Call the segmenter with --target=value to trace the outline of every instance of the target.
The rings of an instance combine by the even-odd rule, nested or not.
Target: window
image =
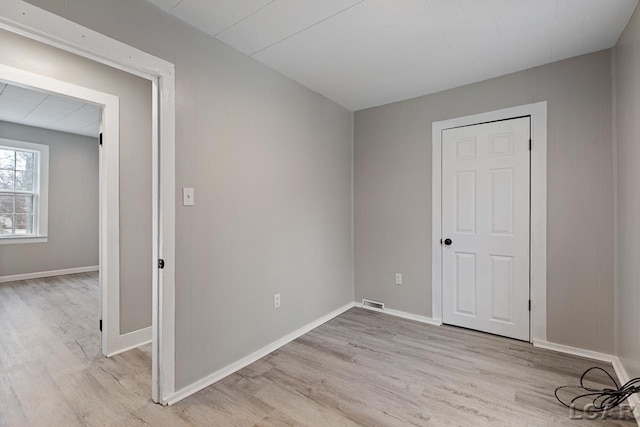
[[[48,147],[44,145],[0,139],[0,244],[11,243],[41,242],[46,241],[47,233],[48,171]]]

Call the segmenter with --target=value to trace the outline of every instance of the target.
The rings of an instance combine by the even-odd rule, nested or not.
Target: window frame
[[[30,142],[0,138],[0,148],[19,151],[27,151],[37,153],[34,171],[35,191],[33,211],[34,209],[34,224],[33,222],[34,233],[26,235],[0,235],[0,245],[6,244],[37,243],[44,243],[48,241],[48,211],[49,169],[49,146]],[[14,190],[6,192],[17,194]]]

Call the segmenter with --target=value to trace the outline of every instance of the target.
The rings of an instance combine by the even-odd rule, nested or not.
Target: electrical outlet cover
[[[277,309],[280,307],[281,303],[281,299],[280,294],[275,294],[273,299],[274,301],[274,308]]]

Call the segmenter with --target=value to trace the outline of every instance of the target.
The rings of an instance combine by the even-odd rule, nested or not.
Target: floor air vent
[[[365,308],[376,310],[380,310],[380,311],[384,310],[384,303],[366,299],[362,299],[362,307]]]

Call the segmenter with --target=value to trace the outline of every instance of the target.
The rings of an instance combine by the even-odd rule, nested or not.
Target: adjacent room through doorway
[[[19,86],[6,81],[0,84],[0,226],[1,282],[3,323],[2,348],[13,355],[11,360],[17,364],[24,363],[33,355],[43,364],[55,363],[61,369],[65,363],[76,365],[86,358],[91,359],[101,352],[100,321],[101,295],[99,279],[99,217],[99,139],[102,108],[86,102]],[[25,349],[26,353],[11,351],[17,348]]]
[[[151,263],[153,236],[152,112],[153,98],[151,82],[0,29],[0,35],[21,44],[10,58],[32,59],[31,65],[46,57],[58,61],[57,75],[6,61],[0,65],[0,284],[0,308],[2,369],[19,399],[30,399],[29,389],[40,381],[44,384],[42,393],[63,394],[55,401],[64,407],[65,393],[76,391],[65,386],[70,377],[97,380],[105,390],[129,381],[137,386],[127,389],[143,403],[152,396],[151,304],[153,268]],[[73,414],[61,410],[61,420]],[[66,68],[75,72],[61,73]]]

